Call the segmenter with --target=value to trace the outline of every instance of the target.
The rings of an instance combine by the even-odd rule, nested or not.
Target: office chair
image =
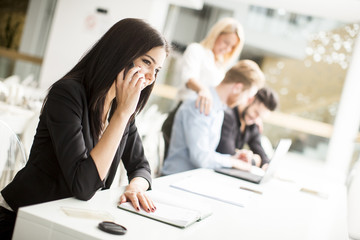
[[[162,124],[166,118],[166,114],[160,112],[157,105],[153,103],[147,110],[142,112],[137,118],[137,125],[139,133],[142,138],[145,154],[149,162],[152,173],[152,177],[159,177],[162,166],[163,158],[163,153],[164,149],[163,144],[161,129]]]
[[[26,162],[26,157],[24,149],[22,144],[15,132],[4,122],[0,120],[0,190],[4,188],[8,183],[12,181],[12,180],[16,174],[21,168],[25,166]]]

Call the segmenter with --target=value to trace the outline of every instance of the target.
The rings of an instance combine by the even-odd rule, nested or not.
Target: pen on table
[[[311,189],[303,187],[299,190],[302,192],[303,192],[315,195],[319,197],[326,198],[329,196],[325,193],[321,192]]]
[[[259,195],[264,194],[262,192],[257,190],[242,186],[240,186],[240,189],[252,192],[257,194],[261,194]]]

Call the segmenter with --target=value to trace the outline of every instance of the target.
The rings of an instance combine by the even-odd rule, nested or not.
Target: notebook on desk
[[[177,196],[172,196],[160,191],[152,190],[147,192],[147,194],[155,203],[157,210],[153,212],[148,213],[141,208],[139,211],[136,211],[132,204],[129,202],[123,203],[118,205],[118,208],[155,220],[168,224],[181,228],[185,228],[212,215],[212,211],[211,207],[207,205],[200,202],[196,202]]]
[[[263,183],[270,179],[274,174],[280,162],[282,157],[287,153],[289,149],[291,144],[291,140],[289,139],[281,139],[278,144],[275,150],[271,159],[268,167],[266,171],[262,171],[264,170],[258,168],[254,168],[250,171],[245,171],[237,169],[231,168],[221,168],[215,169],[215,172],[221,173],[230,176],[234,177],[255,183],[260,184],[258,183]]]

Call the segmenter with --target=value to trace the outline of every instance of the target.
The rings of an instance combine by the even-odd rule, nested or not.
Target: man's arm
[[[253,125],[250,129],[250,137],[248,142],[247,143],[249,147],[252,151],[255,154],[259,155],[261,159],[261,162],[260,167],[261,167],[265,164],[269,163],[270,161],[270,160],[266,154],[264,149],[261,144],[261,135],[259,131],[259,129],[257,125]]]

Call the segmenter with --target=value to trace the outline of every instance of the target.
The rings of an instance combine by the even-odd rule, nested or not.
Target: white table
[[[301,192],[295,184],[274,179],[263,185],[253,184],[203,169],[196,170],[154,179],[153,188],[173,194],[199,201],[212,206],[213,210],[213,215],[184,229],[181,229],[128,212],[119,209],[115,206],[124,188],[117,188],[99,192],[90,200],[86,202],[70,198],[27,207],[20,208],[17,219],[13,239],[97,239],[197,239],[243,239],[310,240],[317,239],[331,240],[347,239],[346,214],[346,190],[344,186],[339,185],[323,186],[322,191],[329,195],[326,199],[312,194]],[[245,186],[263,191],[263,195],[255,194],[253,201],[244,208],[186,192],[169,187],[169,184],[190,175],[206,173],[211,178],[215,178],[225,182],[230,186],[238,187]],[[105,233],[97,229],[98,220],[86,219],[67,216],[60,208],[61,206],[108,211],[114,217],[115,221],[125,226],[128,230],[127,235],[119,236]]]

